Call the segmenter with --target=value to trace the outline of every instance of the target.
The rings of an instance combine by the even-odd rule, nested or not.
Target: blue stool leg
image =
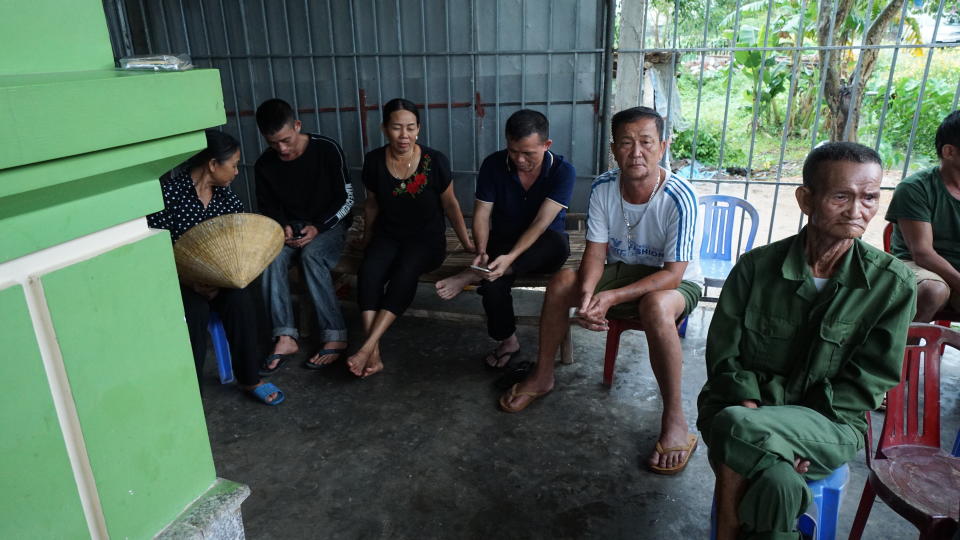
[[[685,317],[681,323],[678,327],[678,333],[679,337],[684,338],[685,338],[688,320],[689,317]]]
[[[221,320],[216,312],[211,311],[208,323],[208,331],[210,333],[215,355],[217,360],[218,372],[221,384],[226,384],[234,381],[234,377],[232,367],[232,360],[229,346]]]
[[[952,455],[956,457],[960,457],[960,430],[958,430],[957,438],[956,438],[952,451]]]

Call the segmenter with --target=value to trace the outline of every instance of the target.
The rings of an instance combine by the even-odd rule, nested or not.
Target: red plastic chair
[[[608,325],[604,358],[603,385],[609,387],[612,385],[613,374],[618,353],[621,335],[624,331],[629,330],[644,331],[643,326],[639,320],[635,319],[610,319]],[[685,337],[687,322],[688,318],[684,318],[678,325],[678,333],[681,338]]]
[[[913,323],[908,333],[912,341],[923,340],[923,345],[910,345],[906,347],[900,384],[888,392],[886,415],[874,458],[870,460],[870,448],[872,444],[872,427],[868,427],[867,442],[867,462],[870,472],[864,487],[849,539],[860,539],[874,501],[877,495],[891,508],[919,528],[921,539],[950,538],[958,528],[958,504],[960,500],[960,459],[949,454],[940,448],[940,371],[941,349],[945,344],[960,349],[960,333],[936,325]]]

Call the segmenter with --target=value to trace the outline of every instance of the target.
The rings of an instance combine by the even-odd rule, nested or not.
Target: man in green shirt
[[[877,152],[856,143],[827,143],[811,151],[803,166],[803,185],[796,190],[797,202],[810,221],[799,234],[744,254],[727,278],[709,329],[706,352],[708,379],[698,399],[698,421],[716,476],[717,538],[798,538],[796,520],[809,504],[812,496],[804,481],[823,478],[854,457],[863,446],[866,426],[864,412],[876,408],[885,392],[897,384],[908,327],[914,311],[915,286],[912,274],[899,260],[859,240],[878,208],[882,170]]]
[[[891,252],[906,263],[915,273],[917,284],[917,307],[916,322],[927,322],[933,320],[936,313],[948,306],[955,311],[960,311],[960,109],[947,116],[936,131],[935,144],[940,164],[930,169],[919,172],[905,179],[898,185],[886,214],[886,219],[894,224],[891,246]]]

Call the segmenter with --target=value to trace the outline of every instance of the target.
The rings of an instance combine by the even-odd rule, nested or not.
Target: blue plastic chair
[[[820,480],[806,482],[813,494],[815,510],[815,517],[805,512],[798,520],[798,528],[800,532],[817,540],[835,540],[839,516],[839,510],[843,492],[849,479],[849,465],[844,464],[829,476]],[[716,540],[716,500],[714,499],[711,515],[710,540]]]
[[[741,209],[740,221],[744,221],[748,214],[750,218],[750,228],[743,252],[749,251],[753,246],[759,224],[759,218],[756,209],[747,201],[738,197],[717,194],[697,197],[703,209],[703,227],[700,252],[700,264],[704,279],[705,287],[722,287],[739,254],[732,249],[737,208]]]
[[[222,322],[218,315],[215,311],[211,311],[208,321],[208,330],[210,334],[215,355],[217,360],[218,372],[221,384],[227,384],[235,380],[232,368],[232,360],[229,345]]]

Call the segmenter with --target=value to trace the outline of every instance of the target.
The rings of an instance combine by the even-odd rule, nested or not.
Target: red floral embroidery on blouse
[[[421,193],[428,182],[428,173],[430,172],[431,158],[429,154],[424,154],[421,161],[421,166],[417,172],[401,182],[392,192],[393,196],[399,196],[405,193],[413,197]]]

